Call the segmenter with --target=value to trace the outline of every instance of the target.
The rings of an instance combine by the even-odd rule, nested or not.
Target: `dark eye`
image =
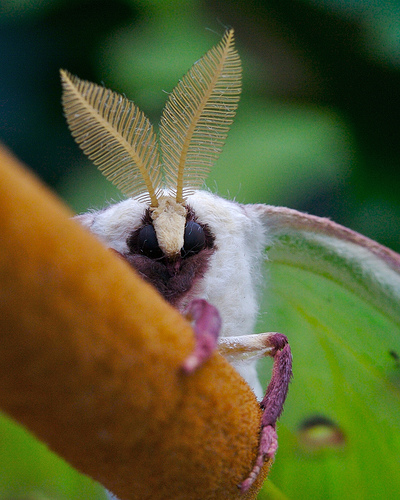
[[[150,258],[159,258],[163,255],[161,250],[159,247],[156,234],[153,226],[149,224],[142,227],[139,232],[137,239],[137,244],[140,252]]]
[[[182,251],[182,256],[184,257],[196,254],[204,248],[206,240],[203,228],[197,223],[193,221],[189,221],[186,225],[184,235],[184,245]]]

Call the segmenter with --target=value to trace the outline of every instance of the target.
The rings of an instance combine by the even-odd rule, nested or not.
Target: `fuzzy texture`
[[[186,273],[181,271],[179,296],[174,295],[169,299],[170,288],[165,288],[163,275],[169,271],[161,262],[145,259],[145,264],[138,262],[143,260],[141,255],[131,255],[127,244],[128,236],[140,227],[148,206],[133,199],[129,199],[99,212],[86,214],[78,217],[79,221],[93,232],[108,246],[121,254],[172,303],[183,313],[192,299],[199,298],[204,299],[217,308],[221,316],[222,326],[220,337],[248,335],[253,333],[258,311],[258,290],[260,285],[261,265],[267,240],[265,228],[257,218],[248,216],[242,205],[219,197],[205,191],[198,191],[187,198],[187,205],[198,223],[208,227],[212,235],[214,251],[203,250],[183,264],[188,269]],[[254,390],[258,398],[262,398],[263,393],[257,376],[255,363],[247,361],[234,361],[234,366]],[[184,281],[185,276],[189,282]]]
[[[0,250],[0,403],[3,410],[29,429],[74,467],[100,482],[121,499],[216,499],[255,498],[270,465],[269,460],[251,490],[243,497],[237,487],[251,471],[257,454],[261,412],[252,392],[231,366],[217,353],[199,370],[189,377],[180,370],[184,360],[193,349],[193,333],[187,321],[149,286],[136,276],[125,263],[69,218],[70,214],[63,206],[4,152],[0,160],[0,231],[2,235]],[[120,211],[125,221],[138,222],[143,214],[124,210],[117,206],[96,214],[89,214],[84,217],[96,227],[95,217],[108,217],[116,210]],[[103,234],[121,234],[126,230],[112,218]],[[139,207],[133,200],[129,204]]]
[[[184,244],[184,233],[186,218],[186,209],[183,205],[178,203],[171,197],[160,197],[158,207],[151,210],[151,215],[160,248],[164,253],[167,256],[173,257],[180,254],[181,249]]]

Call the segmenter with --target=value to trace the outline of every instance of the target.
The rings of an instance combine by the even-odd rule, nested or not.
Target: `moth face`
[[[208,268],[210,259],[215,250],[215,238],[207,224],[201,222],[197,219],[195,211],[187,205],[183,240],[183,244],[179,252],[172,255],[166,254],[160,246],[157,231],[153,221],[151,211],[148,205],[132,200],[128,200],[98,213],[86,214],[77,217],[81,224],[87,227],[127,261],[143,278],[154,286],[163,296],[167,301],[181,309],[193,296],[191,292],[196,288],[196,283],[203,278]],[[174,234],[173,219],[170,226],[167,230]]]
[[[215,250],[213,234],[207,225],[199,223],[193,210],[188,207],[184,232],[183,245],[179,253],[172,255],[165,254],[159,244],[157,232],[152,220],[149,209],[145,211],[140,226],[132,232],[126,240],[127,250],[122,255],[140,274],[145,280],[149,282],[172,304],[179,307],[183,299],[186,304],[197,282],[203,277],[207,270],[210,257]],[[172,232],[174,228],[170,228]]]
[[[84,214],[75,218],[83,225],[88,228],[110,248],[116,251],[125,259],[172,304],[183,312],[187,304],[194,298],[203,298],[218,308],[222,319],[222,336],[227,336],[252,333],[257,315],[257,293],[260,282],[260,267],[263,257],[266,235],[259,218],[251,216],[246,207],[204,191],[198,191],[187,199],[188,210],[185,223],[183,245],[179,254],[168,258],[163,253],[159,246],[156,232],[150,213],[148,204],[129,199],[98,212]]]

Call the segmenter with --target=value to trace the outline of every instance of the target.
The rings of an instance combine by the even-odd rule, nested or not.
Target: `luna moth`
[[[377,430],[389,428],[391,432],[399,427],[400,403],[396,380],[387,376],[388,368],[400,351],[399,329],[400,259],[397,254],[359,234],[328,220],[281,207],[260,204],[246,205],[227,200],[200,188],[219,156],[235,114],[241,90],[241,63],[234,45],[233,30],[228,30],[220,43],[194,64],[170,95],[161,117],[159,145],[151,123],[136,106],[121,95],[62,71],[63,105],[68,125],[77,143],[108,179],[128,198],[102,210],[85,213],[75,218],[111,249],[127,261],[173,305],[192,318],[199,334],[198,347],[186,367],[188,373],[203,362],[219,336],[219,349],[251,386],[264,409],[259,454],[253,469],[240,487],[248,489],[267,455],[274,456],[277,447],[276,420],[280,416],[291,376],[291,354],[285,335],[295,342],[295,389],[297,401],[290,403],[286,435],[292,433],[292,455],[287,444],[282,455],[293,457],[304,444],[306,460],[317,450],[327,447],[347,449],[350,441],[351,425],[346,430],[346,421],[360,417],[351,401],[348,406],[351,417],[344,418],[340,411],[347,396],[341,397],[339,386],[345,382],[355,391],[359,375],[360,380],[374,378],[393,395],[393,405],[389,404],[388,393],[374,394],[376,400],[385,399],[384,410],[369,415],[371,447]],[[273,373],[264,399],[262,389],[268,377],[261,356],[274,356]],[[340,375],[340,358],[342,351],[353,360],[354,373],[348,379],[345,371]],[[312,430],[319,427],[327,431],[328,441],[313,440]],[[284,490],[285,466],[282,456],[278,481]],[[377,423],[386,412],[390,416],[388,426]],[[400,435],[393,440],[396,449],[400,451]],[[319,393],[313,394],[313,384],[318,385]],[[329,399],[333,393],[340,405]]]

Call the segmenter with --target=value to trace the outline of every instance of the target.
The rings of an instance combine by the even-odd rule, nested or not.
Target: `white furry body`
[[[186,203],[194,210],[198,222],[208,226],[215,238],[215,252],[210,256],[209,266],[205,276],[196,282],[195,287],[190,293],[187,302],[195,298],[204,298],[218,309],[222,320],[221,337],[253,334],[258,312],[258,288],[260,284],[260,268],[267,239],[263,225],[258,217],[249,217],[244,206],[204,191],[197,191],[188,197]],[[88,228],[108,246],[123,254],[128,251],[126,240],[130,234],[142,224],[142,217],[149,205],[131,198],[98,212],[93,212],[82,215],[77,218],[84,226]],[[256,373],[255,362],[247,361],[235,363],[235,367],[255,391],[258,397],[262,397],[262,390]],[[182,310],[188,304],[184,301],[181,306]]]

